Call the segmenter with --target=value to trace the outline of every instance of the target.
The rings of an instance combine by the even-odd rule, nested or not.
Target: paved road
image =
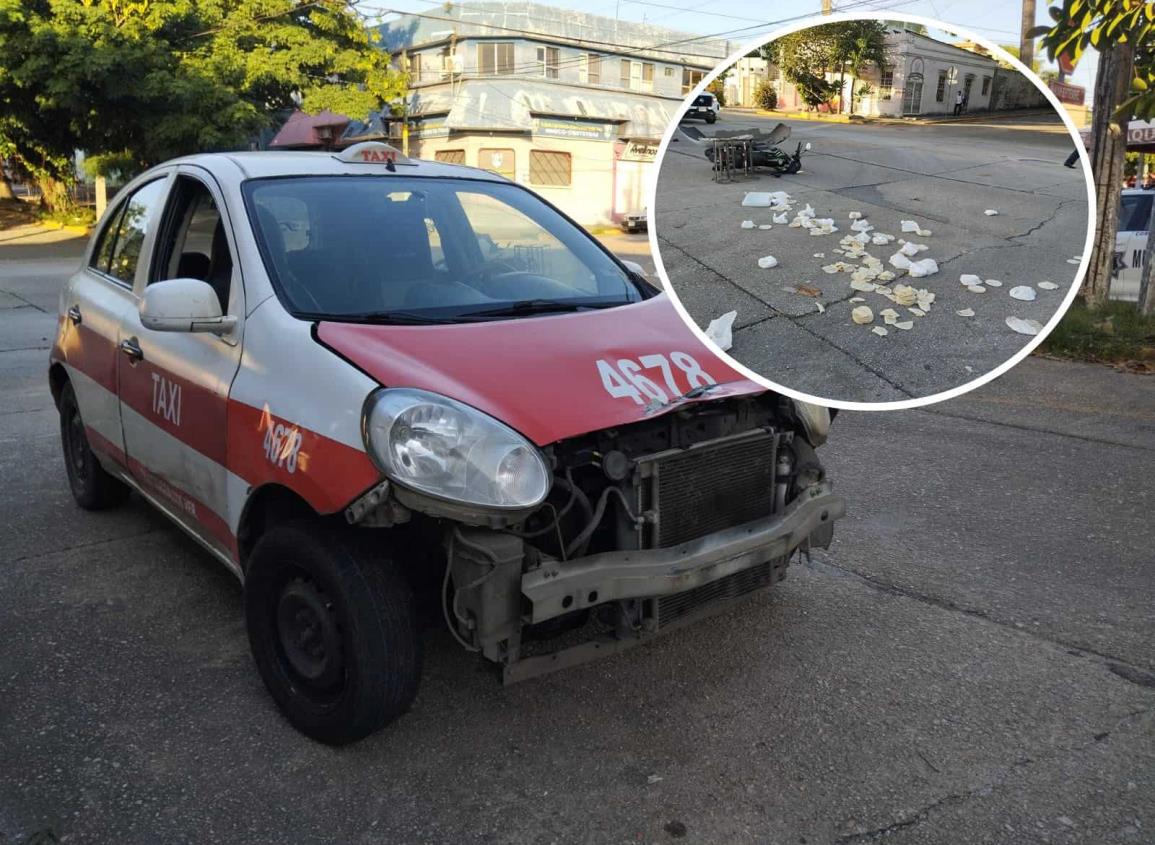
[[[44,372],[56,287],[70,263],[57,247],[0,248],[0,560],[0,844],[13,845],[48,827],[64,842],[91,843],[660,843],[1150,843],[1155,835],[1155,602],[1152,466],[1155,449],[1155,379],[1035,359],[986,389],[928,411],[840,415],[826,454],[829,470],[852,504],[830,551],[792,569],[781,587],[733,612],[615,658],[507,689],[439,630],[428,633],[426,675],[413,712],[385,732],[348,750],[331,750],[302,739],[279,718],[252,668],[241,618],[240,590],[232,576],[139,501],[111,514],[83,514],[69,501]]]
[[[716,186],[702,148],[684,138],[671,145],[661,164],[654,220],[662,260],[673,288],[701,327],[728,310],[738,310],[733,357],[780,384],[831,400],[884,401],[934,394],[966,382],[996,367],[1021,349],[1027,338],[1008,329],[1004,319],[1011,315],[1047,322],[1072,284],[1077,267],[1066,262],[1082,251],[1087,225],[1086,187],[1082,172],[1061,166],[1072,145],[1057,119],[1031,118],[939,125],[864,125],[793,121],[791,141],[811,142],[802,173],[778,179],[768,175]],[[938,296],[929,316],[914,319],[914,329],[877,337],[850,320],[851,297],[863,297],[875,313],[894,305],[877,294],[852,291],[848,273],[827,274],[820,268],[843,258],[833,251],[849,230],[851,211],[861,212],[877,230],[928,245],[918,258],[934,257],[941,272],[928,278],[896,280],[927,288]],[[804,230],[776,224],[770,231],[739,228],[743,220],[772,224],[767,211],[740,206],[746,192],[786,190],[801,208],[810,203],[820,218],[833,217],[838,233],[813,237]],[[729,114],[705,133],[723,129],[769,128],[778,121],[753,115]],[[1011,287],[1043,281],[1059,284],[1059,290],[1040,291],[1034,303],[1010,299]],[[1004,286],[976,295],[959,285],[960,274],[1002,281]],[[814,299],[783,290],[805,283],[820,288],[826,312],[818,313]],[[900,232],[902,219],[914,219],[933,234],[927,237]],[[885,266],[899,243],[867,247]],[[778,258],[778,268],[759,270],[756,260],[768,254]],[[961,318],[955,312],[968,307],[976,316]]]

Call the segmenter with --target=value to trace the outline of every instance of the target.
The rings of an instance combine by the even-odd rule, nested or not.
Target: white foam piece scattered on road
[[[959,278],[960,283],[965,286],[978,285],[982,283],[982,280],[980,276],[973,274],[962,274]]]
[[[778,261],[772,254],[758,259],[757,263],[760,268],[765,269],[776,267],[778,265]]]
[[[916,262],[911,262],[908,271],[912,277],[920,278],[935,274],[939,271],[939,267],[936,261],[930,257]]]
[[[705,330],[705,335],[723,351],[728,350],[732,345],[732,329],[736,316],[736,310],[726,313],[711,322]]]
[[[986,209],[983,213],[987,216],[995,216],[999,214],[998,210],[994,209]]]
[[[755,228],[755,223],[751,220],[744,220],[741,224],[741,228],[746,229],[751,229]]]
[[[1037,287],[1042,290],[1055,290],[1059,288],[1059,285],[1049,281],[1045,281],[1038,283]]]
[[[1010,289],[1009,294],[1011,298],[1023,301],[1031,301],[1035,300],[1037,295],[1034,289],[1029,286],[1017,286]]]
[[[1038,321],[1031,319],[1025,319],[1014,316],[1008,316],[1005,320],[1007,326],[1017,333],[1028,335],[1036,335],[1041,332],[1043,327]]]
[[[917,222],[913,220],[901,220],[900,224],[902,232],[918,232],[921,228]]]

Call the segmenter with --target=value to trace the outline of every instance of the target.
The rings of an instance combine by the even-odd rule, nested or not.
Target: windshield
[[[694,106],[712,106],[712,95],[703,94],[697,96],[694,101]]]
[[[1118,231],[1147,231],[1149,226],[1152,204],[1155,193],[1122,195],[1119,218]]]
[[[367,175],[281,178],[248,181],[245,185],[246,201],[266,266],[286,307],[295,314],[314,318],[406,322],[433,322],[505,318],[588,308],[603,308],[637,301],[649,295],[596,242],[533,194],[514,185],[476,180]]]

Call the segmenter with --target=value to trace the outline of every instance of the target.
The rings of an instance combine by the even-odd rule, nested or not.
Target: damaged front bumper
[[[790,503],[783,512],[667,548],[599,553],[570,562],[552,561],[522,575],[521,592],[531,605],[530,622],[546,621],[580,609],[615,600],[658,597],[683,592],[786,555],[807,544],[825,546],[829,541],[833,521],[845,514],[845,499],[833,493],[830,483],[815,484]]]

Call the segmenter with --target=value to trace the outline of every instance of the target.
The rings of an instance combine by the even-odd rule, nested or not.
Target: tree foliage
[[[1147,120],[1155,118],[1155,2],[1137,0],[1063,0],[1061,5],[1051,6],[1048,11],[1054,23],[1031,30],[1031,36],[1042,36],[1041,42],[1052,62],[1065,53],[1076,63],[1088,47],[1102,51],[1116,44],[1129,44],[1133,49],[1134,76],[1130,95],[1116,106],[1120,115]]]
[[[829,74],[861,76],[871,64],[882,64],[885,60],[884,40],[887,28],[883,22],[874,20],[857,20],[824,24],[786,35],[764,46],[761,51],[763,57],[778,65],[786,79],[795,85],[804,101],[812,108],[828,102],[841,91],[842,85],[826,80]]]
[[[769,81],[764,80],[759,82],[754,92],[754,99],[759,108],[766,110],[773,110],[777,108],[778,102],[778,97],[776,89]]]
[[[0,0],[0,155],[14,158],[43,180],[69,179],[72,151],[83,149],[100,162],[131,163],[140,168],[190,152],[236,148],[272,121],[275,113],[296,105],[314,113],[326,108],[359,118],[404,92],[404,77],[390,68],[388,55],[373,44],[377,36],[343,0]]]

